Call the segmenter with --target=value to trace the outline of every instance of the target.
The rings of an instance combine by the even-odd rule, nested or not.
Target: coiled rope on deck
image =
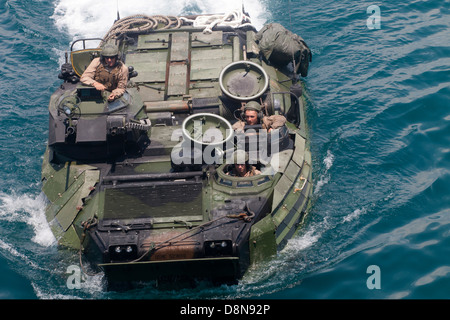
[[[234,28],[241,28],[247,26],[251,26],[251,18],[242,11],[238,10],[234,10],[226,14],[210,15],[202,15],[198,16],[194,19],[188,19],[184,17],[179,18],[186,22],[192,23],[194,27],[198,28],[202,27],[204,28],[203,33],[212,33],[213,28],[216,26],[226,26]]]
[[[149,15],[139,14],[130,16],[117,20],[109,30],[103,39],[101,45],[122,35],[137,33],[144,33],[153,30],[174,29],[178,28],[183,24],[191,24],[196,28],[204,28],[203,33],[211,33],[214,27],[219,26],[225,27],[240,28],[252,25],[250,17],[243,12],[238,10],[236,10],[225,14],[209,15],[200,15],[193,19],[189,19],[185,17],[181,17],[161,15],[147,16]]]
[[[182,22],[180,18],[173,16],[164,16],[160,15],[150,16],[142,14],[137,14],[116,21],[113,25],[109,30],[106,35],[103,39],[102,43],[105,43],[112,39],[117,38],[123,34],[144,33],[153,30],[159,29],[178,28],[181,26]]]

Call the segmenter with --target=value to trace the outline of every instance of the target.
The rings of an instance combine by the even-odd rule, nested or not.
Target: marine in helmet
[[[233,125],[233,129],[237,131],[243,131],[246,124],[247,125],[252,125],[261,124],[263,129],[265,129],[270,132],[272,129],[276,129],[281,127],[285,125],[286,119],[284,116],[280,115],[264,116],[262,110],[261,106],[258,102],[254,101],[249,101],[244,107],[243,114],[243,120],[240,120]]]
[[[236,150],[233,154],[232,161],[233,159],[233,164],[228,167],[226,173],[228,175],[238,177],[248,177],[260,174],[262,173],[254,166],[249,163],[249,158],[248,153],[243,150]]]
[[[127,85],[129,72],[128,69],[123,62],[119,60],[119,52],[118,47],[112,44],[106,44],[102,49],[100,56],[100,58],[94,58],[81,77],[80,81],[86,85],[95,87],[98,91],[102,91],[106,90],[112,93],[108,96],[108,101],[112,101],[120,97],[124,94]]]

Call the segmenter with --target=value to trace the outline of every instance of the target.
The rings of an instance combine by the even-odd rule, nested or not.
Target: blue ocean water
[[[45,203],[40,191],[40,169],[48,131],[47,106],[50,95],[60,84],[57,75],[69,43],[76,37],[101,36],[115,19],[117,3],[123,17],[134,13],[175,14],[219,12],[241,6],[241,0],[220,3],[196,0],[159,2],[139,0],[101,2],[96,4],[86,0],[0,0],[0,178],[0,299],[67,299],[168,298],[228,299],[251,298],[276,299],[417,299],[450,299],[450,113],[450,1],[398,1],[393,4],[367,1],[243,0],[246,9],[260,27],[266,22],[278,22],[303,37],[313,51],[313,61],[306,81],[308,106],[307,115],[314,169],[314,202],[302,232],[274,259],[256,266],[238,285],[164,291],[145,286],[126,292],[106,292],[102,274],[84,278],[80,289],[69,289],[67,267],[78,264],[78,253],[58,249],[44,218]],[[370,5],[379,5],[380,26],[366,22],[377,11],[366,11]]]

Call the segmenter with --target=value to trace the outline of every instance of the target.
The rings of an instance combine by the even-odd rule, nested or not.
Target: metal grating
[[[113,187],[109,187],[105,189],[105,204],[104,219],[124,219],[148,217],[154,218],[187,216],[198,215],[202,213],[202,183],[185,181],[181,182],[175,181],[165,182],[161,185],[156,183],[146,185],[141,184]]]

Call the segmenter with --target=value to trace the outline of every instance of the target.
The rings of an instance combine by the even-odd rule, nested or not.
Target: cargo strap
[[[238,214],[231,214],[226,216],[229,218],[233,218],[243,220],[246,222],[250,222],[255,216],[255,213],[251,210],[249,208],[247,202],[245,208],[247,212],[245,212]]]

